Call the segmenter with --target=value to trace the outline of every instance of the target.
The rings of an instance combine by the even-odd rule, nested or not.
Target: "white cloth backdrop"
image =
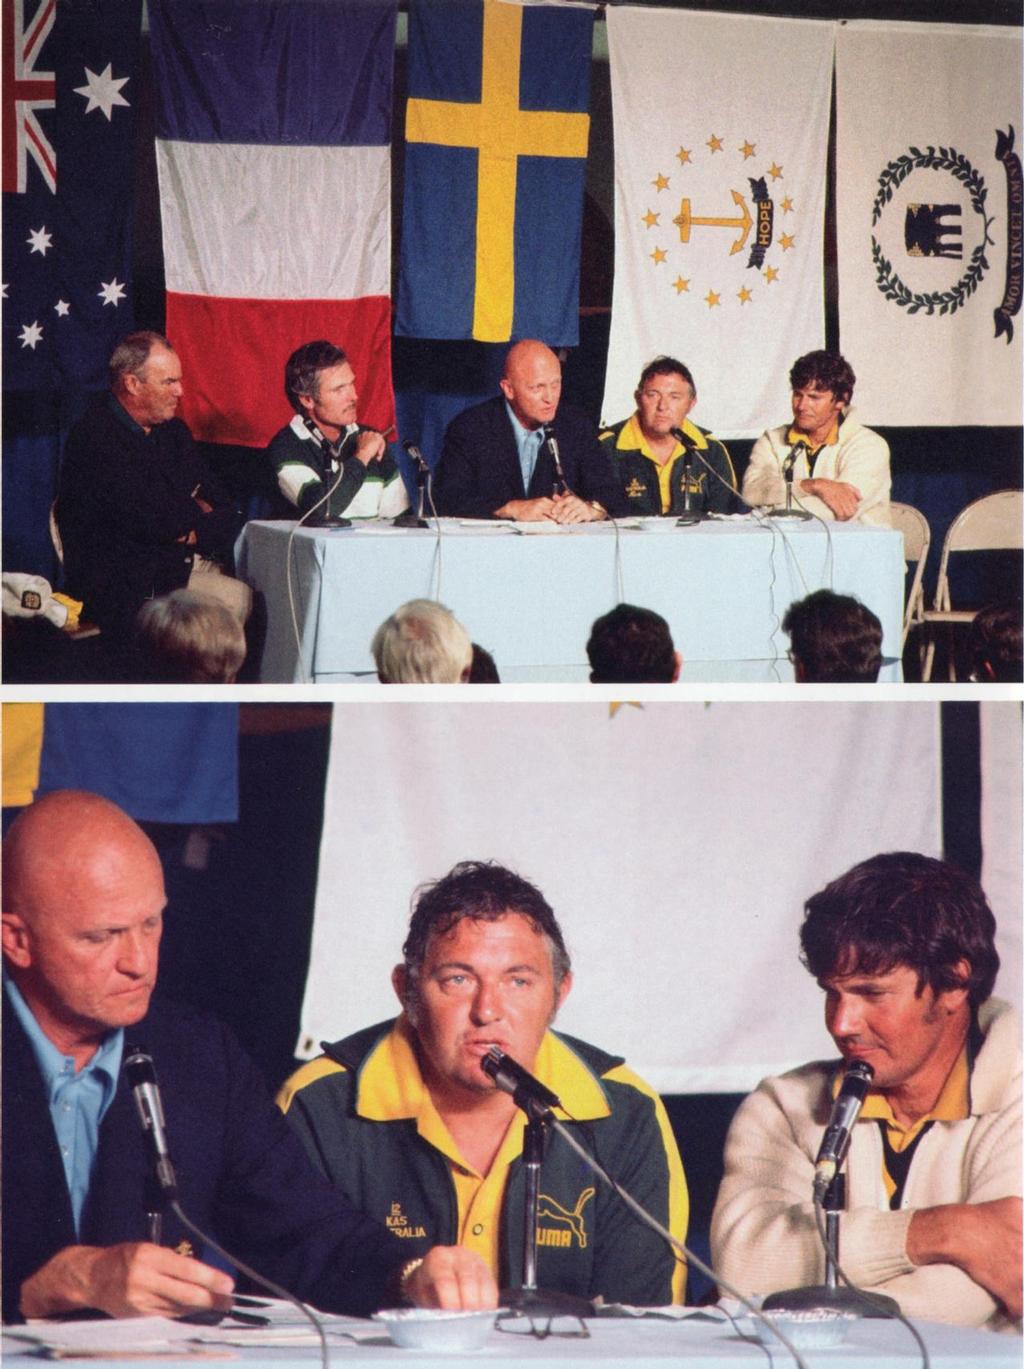
[[[726,436],[752,436],[790,416],[788,371],[796,356],[824,345],[823,272],[823,218],[834,26],[821,22],[610,6],[607,15],[615,146],[615,281],[603,417],[609,424],[633,412],[635,383],[644,364],[659,353],[672,354],[691,367],[699,390],[693,420]],[[766,238],[763,260],[750,262],[761,229]],[[687,204],[689,232],[677,223]],[[744,240],[742,226],[747,215],[753,220]]]
[[[866,422],[884,425],[1013,425],[1021,423],[1021,315],[1011,312],[1020,306],[1022,217],[1019,145],[1010,157],[1015,189],[1008,191],[1007,165],[996,157],[999,135],[1013,128],[1021,137],[1022,43],[1019,31],[1006,28],[851,22],[837,34],[837,217],[841,348],[857,374],[856,403]],[[905,232],[910,205],[919,205],[912,218],[946,205],[941,224],[960,228],[957,240],[944,235],[955,256],[907,255]],[[1012,335],[997,332],[995,314],[1008,294],[1013,298],[1005,313]]]
[[[398,1011],[388,978],[400,956],[413,888],[467,858],[497,858],[537,883],[557,913],[573,956],[577,981],[558,1021],[562,1028],[619,1053],[663,1092],[744,1091],[765,1075],[832,1052],[822,1021],[821,994],[796,957],[803,900],[856,861],[883,850],[905,848],[939,855],[941,835],[938,703],[660,703],[616,706],[581,703],[335,703],[311,968],[303,1013],[301,1054]],[[984,705],[986,874],[1001,927],[1002,991],[1020,1002],[1020,704]]]

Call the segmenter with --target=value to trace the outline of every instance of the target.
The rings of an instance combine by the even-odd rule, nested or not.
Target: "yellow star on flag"
[[[783,173],[782,168],[773,162],[768,173],[772,178],[774,180],[781,178]]]
[[[723,151],[723,140],[716,135],[712,134],[707,141],[707,145],[712,153]]]
[[[745,160],[755,155],[756,149],[756,145],[752,144],[748,141],[745,141],[743,145],[739,148]]]
[[[646,225],[649,228],[657,225],[661,214],[648,210],[646,214],[642,216],[642,220]]]
[[[746,287],[742,287],[737,293],[737,297],[741,304],[748,302],[752,299],[752,292]]]
[[[676,155],[677,158],[682,166],[691,161],[691,151],[682,147],[681,146]]]
[[[791,249],[795,244],[795,235],[785,234],[780,235],[780,245],[783,251]]]
[[[614,701],[609,703],[609,719],[614,718],[619,710],[623,708],[634,708],[643,710],[644,706],[640,701]]]
[[[767,283],[771,283],[777,280],[779,275],[778,269],[771,266],[765,267],[765,278]]]
[[[663,249],[657,248],[650,254],[652,261],[656,264],[660,264],[666,261],[667,255]]]
[[[669,188],[669,179],[662,174],[660,172],[652,182],[654,186],[659,192],[668,188]]]
[[[780,202],[780,206],[783,212],[789,214],[793,209],[793,204],[791,198],[787,196]]]
[[[689,279],[678,276],[673,284],[678,295],[689,290],[690,281]]]
[[[710,289],[708,293],[704,298],[710,308],[712,308],[720,305],[720,295]]]

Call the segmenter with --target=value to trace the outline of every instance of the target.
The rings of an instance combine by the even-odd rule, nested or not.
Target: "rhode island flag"
[[[587,8],[505,3],[501,0],[409,0],[409,96],[406,115],[405,183],[396,331],[406,336],[502,342],[530,335],[553,345],[574,345],[578,339],[579,264],[583,195],[589,126],[588,110],[593,11]]]

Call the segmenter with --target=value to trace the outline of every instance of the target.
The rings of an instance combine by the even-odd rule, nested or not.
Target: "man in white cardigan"
[[[907,1316],[1006,1330],[1021,1318],[1021,1063],[1019,1022],[1010,1006],[990,997],[999,965],[993,915],[977,882],[947,863],[912,853],[899,852],[871,857],[808,900],[801,932],[802,960],[825,992],[825,1022],[843,1060],[813,1063],[763,1082],[742,1104],[726,1138],[724,1175],[712,1221],[712,1254],[717,1271],[748,1295],[822,1283],[825,1263],[811,1202],[816,1156],[845,1067],[857,1059],[873,1067],[873,1081],[853,1130],[847,1165],[847,1208],[840,1220],[840,1262],[856,1285],[894,1297]]]
[[[822,519],[890,526],[890,454],[887,442],[877,433],[863,425],[850,405],[855,383],[853,368],[838,352],[814,351],[798,358],[790,370],[793,422],[767,430],[755,441],[742,485],[742,497],[749,505],[778,506],[786,502],[786,478],[791,474],[795,504]]]

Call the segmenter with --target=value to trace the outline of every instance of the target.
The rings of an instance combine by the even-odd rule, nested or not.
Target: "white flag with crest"
[[[837,37],[837,230],[841,344],[857,375],[856,400],[859,411],[873,424],[901,426],[1020,425],[1021,419],[1022,176],[1021,167],[1022,40],[1018,29],[865,22],[846,25]]]
[[[633,412],[635,383],[644,364],[658,354],[671,354],[689,366],[698,386],[694,421],[724,436],[751,436],[790,417],[788,371],[795,357],[824,345],[823,228],[834,25],[824,22],[617,7],[607,9],[615,146],[615,281],[603,418],[610,424]]]

